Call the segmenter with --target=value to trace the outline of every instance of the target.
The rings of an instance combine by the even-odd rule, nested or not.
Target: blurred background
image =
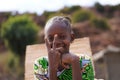
[[[72,28],[75,34],[75,38],[89,37],[90,38],[90,42],[93,55],[93,60],[94,62],[96,75],[94,76],[98,79],[111,80],[119,80],[120,78],[120,68],[119,70],[120,64],[120,13],[120,0],[0,0],[0,80],[24,80],[24,67],[25,53],[26,45],[37,44],[44,43],[44,36],[43,32],[46,21],[53,16],[61,15],[70,17],[72,21]]]

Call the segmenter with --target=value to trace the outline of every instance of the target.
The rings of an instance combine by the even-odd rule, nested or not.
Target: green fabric
[[[89,62],[85,68],[84,67],[85,71],[83,72],[82,73],[82,80],[94,80],[94,73],[91,61],[90,59],[90,64]],[[64,70],[62,74],[59,76],[58,75],[59,80],[72,80],[72,68]],[[81,62],[80,66],[82,67],[82,62],[83,58],[80,58],[80,64]]]
[[[38,67],[35,63],[34,65],[34,70],[37,70],[38,68]]]
[[[39,59],[39,64],[42,65],[43,70],[44,69],[48,68],[48,63],[47,59],[43,57],[44,58]]]
[[[71,69],[67,69],[62,72],[63,73],[59,75],[58,78],[60,80],[72,80],[72,69],[70,68]]]
[[[93,69],[92,63],[90,59],[87,59],[87,61],[89,61],[90,62],[84,65],[83,65],[83,61],[86,60],[85,58],[82,58],[82,57],[80,58],[80,65],[83,68],[81,70],[85,70],[82,72],[82,80],[94,80],[94,70]],[[40,64],[41,65],[43,70],[45,70],[45,69],[48,70],[48,60],[46,58],[43,57],[37,60],[39,64],[39,65],[37,64],[38,65],[34,64],[34,71],[40,70],[38,69]],[[58,77],[59,80],[72,80],[72,68],[70,67],[70,69],[66,69]],[[48,72],[45,72],[45,73],[48,73]],[[40,73],[37,73],[40,74]],[[39,72],[39,71],[38,71]]]

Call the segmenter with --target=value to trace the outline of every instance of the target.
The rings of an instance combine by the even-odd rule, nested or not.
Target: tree
[[[60,13],[67,14],[71,14],[76,11],[81,9],[81,7],[79,6],[74,6],[70,7],[65,7],[59,11]]]
[[[94,6],[95,6],[96,10],[101,13],[104,13],[104,5],[103,7],[100,3],[96,2]]]
[[[38,30],[39,30],[37,25],[33,22],[31,17],[27,15],[20,15],[18,16],[10,17],[7,21],[2,24],[1,33],[1,35],[5,42],[5,45],[12,51],[16,54],[22,56],[24,56],[25,51],[26,47],[26,45],[28,45],[32,44],[36,41],[37,37]]]
[[[92,13],[86,10],[77,10],[79,11],[75,11],[72,16],[72,19],[74,23],[79,22],[83,22],[90,19],[92,15]]]
[[[106,30],[110,29],[110,27],[105,19],[102,19],[95,18],[91,19],[91,22],[94,27],[104,30]]]

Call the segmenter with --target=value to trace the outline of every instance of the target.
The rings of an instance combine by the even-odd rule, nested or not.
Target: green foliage
[[[97,4],[96,2],[94,6],[97,12],[98,11],[99,13],[103,13],[101,14],[108,18],[112,18],[114,16],[114,12],[117,11],[119,11],[120,9],[120,4],[116,5],[112,6],[114,5],[106,5],[104,6],[97,2]]]
[[[82,22],[88,20],[89,20],[92,15],[92,13],[85,10],[79,10],[81,11],[77,11],[73,14],[72,19],[74,23],[77,22]]]
[[[108,4],[106,11],[106,15],[104,15],[108,18],[112,18],[114,16],[114,12],[117,11],[119,11],[120,9],[120,5],[113,6],[109,5]]]
[[[20,60],[19,56],[17,56],[9,51],[4,52],[6,53],[0,54],[0,67],[2,71],[0,73],[1,74],[0,79],[4,78],[2,79],[4,79],[5,76],[7,80],[23,80],[24,78],[24,69],[25,68],[21,67]]]
[[[55,12],[52,12],[44,11],[43,15],[47,18],[48,17],[53,14],[55,14]]]
[[[43,16],[47,17],[46,18],[46,21],[50,19],[52,17],[57,16],[61,16],[59,15],[63,16],[64,15],[59,12],[49,12],[45,11],[43,14]]]
[[[98,12],[103,13],[104,13],[104,5],[103,7],[100,3],[96,2],[98,3],[95,3],[95,7]]]
[[[120,4],[119,4],[115,6],[116,11],[117,10],[120,10]]]
[[[73,6],[71,7],[66,7],[56,12],[50,12],[46,11],[42,14],[48,19],[45,20],[47,20],[54,16],[65,16],[74,12],[82,8],[79,6]]]
[[[92,25],[97,28],[104,30],[106,30],[110,28],[108,24],[105,19],[99,19],[95,18],[91,20]]]
[[[64,14],[69,14],[73,13],[73,12],[81,9],[81,7],[79,6],[74,6],[70,7],[65,7],[61,10],[59,11]]]
[[[1,33],[3,40],[4,38],[5,43],[8,47],[10,49],[15,53],[19,55],[23,55],[24,56],[26,45],[28,45],[32,44],[36,41],[38,30],[39,30],[37,25],[34,23],[30,17],[25,15],[21,15],[21,16],[10,17],[7,21],[2,24]]]

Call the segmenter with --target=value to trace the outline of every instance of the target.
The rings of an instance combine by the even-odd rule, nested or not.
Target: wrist
[[[75,56],[73,57],[72,58],[71,62],[73,65],[76,61],[79,62],[79,57],[77,56]]]
[[[55,69],[53,65],[51,67],[49,64],[49,71],[48,69],[49,74],[48,72],[49,76],[49,80],[57,80],[57,69]]]
[[[57,72],[58,67],[54,65],[49,65],[49,70],[52,71],[56,71]]]

